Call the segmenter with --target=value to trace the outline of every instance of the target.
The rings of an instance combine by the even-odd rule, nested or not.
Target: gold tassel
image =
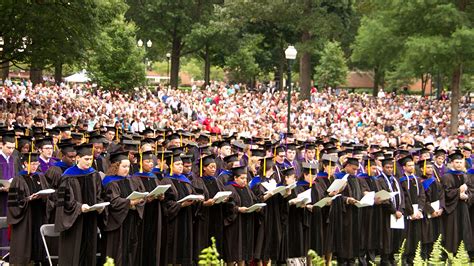
[[[140,159],[139,166],[140,167],[139,172],[142,173],[143,171],[143,163],[142,152],[139,152]]]
[[[367,168],[368,172],[368,175],[371,176],[371,169],[370,158],[368,161],[368,170]]]
[[[311,166],[310,164],[309,169],[310,182],[309,186],[311,189],[313,181],[312,174]]]
[[[203,161],[201,156],[200,161],[200,177],[204,176],[203,175]]]
[[[28,175],[31,173],[31,151],[28,155],[28,165],[27,169]]]
[[[316,155],[318,162],[320,159],[320,152],[318,147],[316,150]]]
[[[119,135],[118,128],[116,128],[116,132],[115,133],[116,137],[116,141],[119,141]]]
[[[173,174],[173,164],[174,156],[172,153],[171,157],[170,170],[170,176],[174,175]]]
[[[184,146],[183,145],[183,138],[181,133],[180,135],[180,147]]]
[[[18,139],[16,135],[15,138],[15,148],[18,149]]]
[[[328,173],[328,179],[331,171],[331,160],[329,160]]]
[[[394,158],[394,163],[393,168],[394,168],[393,172],[393,176],[397,175],[396,174],[396,161]]]
[[[163,172],[164,166],[164,149],[163,147],[161,159],[161,164],[160,168],[161,172]]]
[[[263,165],[263,176],[266,177],[266,158],[262,159],[264,160]]]

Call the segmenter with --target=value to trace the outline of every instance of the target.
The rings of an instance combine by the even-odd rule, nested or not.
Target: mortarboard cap
[[[29,153],[22,153],[21,157],[21,161],[22,163],[27,162],[38,162],[39,160],[39,153],[33,152]]]
[[[464,159],[464,155],[460,152],[459,151],[455,151],[455,152],[449,155],[448,156],[448,157],[451,162],[455,160]]]
[[[122,151],[124,152],[120,152],[112,153],[110,155],[110,159],[109,159],[111,164],[116,163],[114,162],[119,162],[123,160],[128,160],[129,158],[129,152],[127,151]]]
[[[295,168],[293,167],[290,167],[286,168],[282,170],[281,171],[282,175],[286,177],[288,176],[295,175]]]
[[[93,145],[89,143],[85,143],[80,145],[79,145],[75,147],[77,154],[77,155],[81,157],[86,156],[91,156],[92,154]]]
[[[413,161],[413,157],[410,155],[408,156],[406,156],[398,160],[399,165],[404,166],[408,163],[408,162]]]
[[[239,167],[235,167],[231,168],[231,171],[234,177],[234,178],[238,176],[245,175],[247,175],[247,167],[245,166],[237,166]]]
[[[349,165],[347,164],[354,165],[358,166],[359,164],[359,160],[356,158],[350,157],[349,159],[348,157],[344,165]]]

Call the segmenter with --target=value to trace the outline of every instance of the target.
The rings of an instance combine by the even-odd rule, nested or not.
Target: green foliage
[[[219,259],[219,254],[217,250],[214,237],[211,238],[212,243],[213,244],[209,247],[202,250],[200,255],[199,256],[199,260],[198,265],[220,265],[222,264],[220,260]]]
[[[398,253],[397,266],[402,266],[403,264],[403,255],[405,250],[406,240],[407,239],[404,239],[399,249]]]
[[[426,262],[422,259],[421,254],[421,242],[418,242],[417,248],[415,252],[414,262],[413,260],[414,265],[418,266],[422,266],[426,265]]]
[[[226,59],[226,69],[229,73],[229,77],[231,81],[240,82],[246,82],[255,77],[260,73],[259,65],[255,57],[257,53],[261,52],[259,45],[263,40],[263,35],[246,35],[240,40],[239,49],[236,51]]]
[[[308,249],[308,257],[309,257],[311,261],[311,265],[314,266],[318,266],[325,265],[325,260],[318,255],[314,250],[310,249],[309,251]]]
[[[348,70],[345,57],[343,52],[338,42],[327,42],[321,54],[321,58],[320,63],[315,69],[315,73],[318,84],[322,84],[328,86],[335,86],[340,85],[345,83],[347,78]]]
[[[443,251],[441,243],[442,241],[442,235],[439,235],[438,239],[435,242],[433,246],[433,249],[428,260],[429,264],[432,265],[444,265],[444,263],[442,260],[442,255]]]
[[[104,264],[104,266],[114,266],[115,264],[114,265],[114,260],[111,258],[107,256],[106,261]]]
[[[458,248],[457,253],[452,262],[452,265],[468,265],[470,260],[463,241],[462,240]]]
[[[90,55],[89,69],[92,79],[101,86],[107,89],[129,90],[143,83],[145,79],[145,67],[142,61],[144,53],[143,48],[139,48],[136,44],[135,39],[135,26],[131,23],[126,22],[123,16],[119,16],[103,30],[98,41],[98,45]]]

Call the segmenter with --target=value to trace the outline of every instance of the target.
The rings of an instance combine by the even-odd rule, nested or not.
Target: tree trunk
[[[2,81],[3,81],[8,78],[9,75],[10,63],[9,61],[5,61],[7,62],[3,62],[1,67],[2,71],[1,76]]]
[[[170,82],[171,88],[178,88],[179,82],[179,80],[180,58],[182,46],[181,39],[180,37],[177,37],[173,38],[172,46],[171,59],[171,73]]]
[[[301,91],[300,98],[303,100],[308,99],[309,101],[310,97],[311,83],[311,55],[308,51],[303,51],[301,56],[300,59],[300,85]],[[309,31],[304,31],[301,39],[303,45],[307,42],[309,42],[311,38]]]
[[[30,70],[30,79],[34,86],[38,84],[42,83],[42,66],[34,56],[33,56],[31,61]]]
[[[210,71],[211,65],[209,53],[209,47],[206,43],[205,48],[204,59],[205,63],[204,70],[204,78],[205,82],[204,86],[210,85]]]
[[[458,133],[459,119],[458,121],[459,110],[460,88],[460,84],[462,73],[462,65],[457,65],[452,74],[451,85],[451,103],[450,132],[453,136],[454,135]]]
[[[283,55],[279,57],[280,58],[276,72],[276,77],[279,76],[275,80],[277,86],[276,88],[280,91],[282,91],[284,88],[283,77],[285,69],[285,59]]]
[[[57,62],[55,65],[55,72],[54,79],[55,77],[55,82],[58,86],[62,81],[62,74],[63,64],[61,62]]]
[[[380,74],[381,74],[378,68],[376,68],[378,67],[374,68],[374,77],[373,88],[373,92],[372,90],[373,97],[377,97],[379,88],[380,80]]]

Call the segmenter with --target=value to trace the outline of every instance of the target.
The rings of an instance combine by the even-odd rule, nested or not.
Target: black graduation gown
[[[433,179],[422,179],[422,183],[424,188],[426,200],[424,209],[426,214],[423,220],[423,224],[422,243],[427,244],[434,243],[437,239],[442,233],[442,217],[428,218],[428,214],[430,214],[437,210],[432,209],[431,203],[440,200],[440,208],[443,209],[445,208],[444,195],[444,191],[441,183],[439,182],[433,177]]]
[[[400,192],[394,198],[380,204],[381,209],[379,216],[377,220],[380,225],[380,232],[378,236],[381,244],[380,253],[383,255],[389,255],[399,250],[401,243],[402,239],[403,231],[402,229],[391,229],[391,215],[393,215],[398,211],[404,213],[404,206],[405,202],[403,197],[403,193],[400,185],[395,177],[389,177],[382,175],[377,179],[378,186],[380,190],[384,190],[388,192]]]
[[[103,202],[101,198],[101,179],[97,172],[91,167],[87,170],[82,170],[75,166],[65,171],[59,187],[56,207],[55,230],[60,232],[59,245],[59,265],[96,265],[97,241],[97,225],[100,215],[95,211],[84,213],[81,210],[82,204],[92,205]]]
[[[400,179],[402,190],[404,194],[405,204],[405,217],[406,221],[405,226],[406,241],[405,250],[405,254],[408,256],[413,257],[419,242],[422,240],[422,219],[414,220],[409,219],[409,216],[413,215],[417,210],[412,209],[414,204],[418,204],[418,209],[422,211],[424,217],[426,214],[424,213],[425,201],[425,193],[422,184],[421,180],[417,177],[409,178],[405,176]]]
[[[162,222],[161,204],[159,200],[154,200],[144,204],[143,218],[140,229],[141,239],[138,249],[141,253],[139,257],[140,261],[139,265],[159,265],[161,247],[158,245],[161,244]],[[138,187],[147,192],[151,192],[158,184],[158,178],[152,173],[134,173],[136,174],[131,178],[138,183]]]
[[[104,200],[110,202],[110,206],[107,209],[105,227],[102,236],[105,242],[105,248],[106,256],[114,259],[115,265],[139,265],[140,261],[140,252],[139,247],[142,242],[142,235],[140,230],[142,223],[144,204],[136,205],[135,209],[130,209],[130,200],[126,199],[133,191],[144,192],[144,187],[139,187],[141,184],[135,180],[124,177],[110,182],[105,185],[105,191]]]
[[[378,216],[380,212],[380,206],[375,205],[373,206],[364,207],[360,209],[361,219],[361,224],[364,226],[361,226],[360,241],[361,245],[360,246],[361,251],[366,251],[377,250],[381,248],[381,245],[379,241],[378,236],[380,232],[380,225],[376,221]],[[379,190],[377,186],[376,178],[365,174],[361,174],[357,176],[362,190],[362,193],[367,192],[375,191],[376,192]]]
[[[347,184],[341,194],[341,196],[336,198],[332,202],[328,219],[328,232],[326,240],[327,246],[331,249],[327,252],[334,252],[338,259],[345,260],[353,259],[358,255],[360,243],[359,239],[361,226],[360,222],[359,209],[354,205],[346,203],[348,197],[351,197],[359,201],[362,197],[361,188],[359,182],[355,176],[349,175]],[[339,172],[336,177],[342,177],[347,174],[343,172]]]
[[[240,261],[249,261],[254,258],[254,240],[255,235],[253,233],[254,227],[254,223],[258,216],[262,216],[262,213],[252,212],[254,213],[242,213],[238,212],[238,207],[249,207],[258,202],[255,196],[248,187],[240,187],[229,184],[224,187],[224,190],[233,192],[232,193],[227,202],[223,204],[224,233],[223,252],[223,258],[225,262]]]
[[[14,264],[27,264],[31,261],[39,262],[46,260],[46,254],[40,234],[40,226],[47,223],[46,214],[46,199],[38,199],[29,202],[28,197],[40,190],[48,188],[48,184],[44,176],[40,173],[36,173],[29,175],[25,172],[13,179],[8,194],[8,204],[7,221],[11,228],[10,253],[9,263]]]
[[[267,261],[271,259],[274,262],[287,260],[285,258],[281,258],[282,238],[283,233],[281,223],[281,217],[280,213],[282,201],[285,199],[279,194],[271,196],[265,203],[267,204],[263,211],[264,215],[263,219],[260,223],[258,228],[255,251],[255,259]],[[254,193],[260,202],[264,202],[263,199],[266,190],[263,185],[260,183],[253,188]],[[263,183],[271,179],[262,180]]]
[[[106,173],[108,168],[109,164],[107,160],[104,156],[100,155],[99,157],[94,159],[92,167],[98,172],[105,173]]]
[[[325,239],[327,236],[327,229],[328,225],[327,221],[330,208],[329,206],[325,206],[321,208],[317,207],[313,207],[312,211],[310,214],[311,219],[310,222],[310,244],[309,248],[313,250],[322,257],[326,253],[328,249],[325,245],[326,243]],[[315,204],[320,200],[328,196],[327,189],[330,184],[330,179],[326,176],[318,176],[316,181],[312,188],[312,200],[311,204]]]
[[[178,207],[176,212],[170,214],[168,225],[168,231],[173,234],[168,239],[167,245],[168,247],[168,263],[171,264],[192,265],[193,261],[193,218],[196,205],[201,203],[196,203],[192,205],[184,208]],[[177,193],[177,200],[181,199],[191,194],[196,194],[191,183],[181,179],[171,178]]]
[[[456,253],[460,242],[463,241],[467,251],[474,251],[473,241],[471,229],[471,221],[469,215],[469,209],[468,202],[464,201],[459,198],[459,187],[467,182],[465,174],[461,172],[453,171],[449,171],[442,177],[442,183],[445,193],[445,207],[443,215],[443,224],[444,234],[443,245],[448,252]],[[468,193],[469,198],[473,197],[472,193]]]
[[[289,205],[288,201],[297,197],[298,194],[310,189],[309,184],[302,184],[293,189],[290,196],[287,197],[285,201],[283,201],[283,206],[281,215],[282,229],[283,229],[282,252],[281,257],[296,258],[305,257],[309,248],[310,240],[310,230],[311,214],[306,207],[299,208],[294,205]],[[316,184],[312,185],[316,187]]]
[[[211,244],[211,237],[214,236],[216,240],[216,247],[219,254],[222,254],[223,231],[223,221],[222,204],[216,204],[212,206],[206,207],[202,205],[197,206],[195,213],[195,217],[193,226],[194,230],[194,245],[193,249],[194,253],[194,260],[198,261],[201,250],[210,246]],[[222,191],[224,187],[220,180],[214,177],[196,177],[192,179],[192,184],[194,189],[197,194],[204,195],[206,201],[207,200],[213,198],[217,192]]]

